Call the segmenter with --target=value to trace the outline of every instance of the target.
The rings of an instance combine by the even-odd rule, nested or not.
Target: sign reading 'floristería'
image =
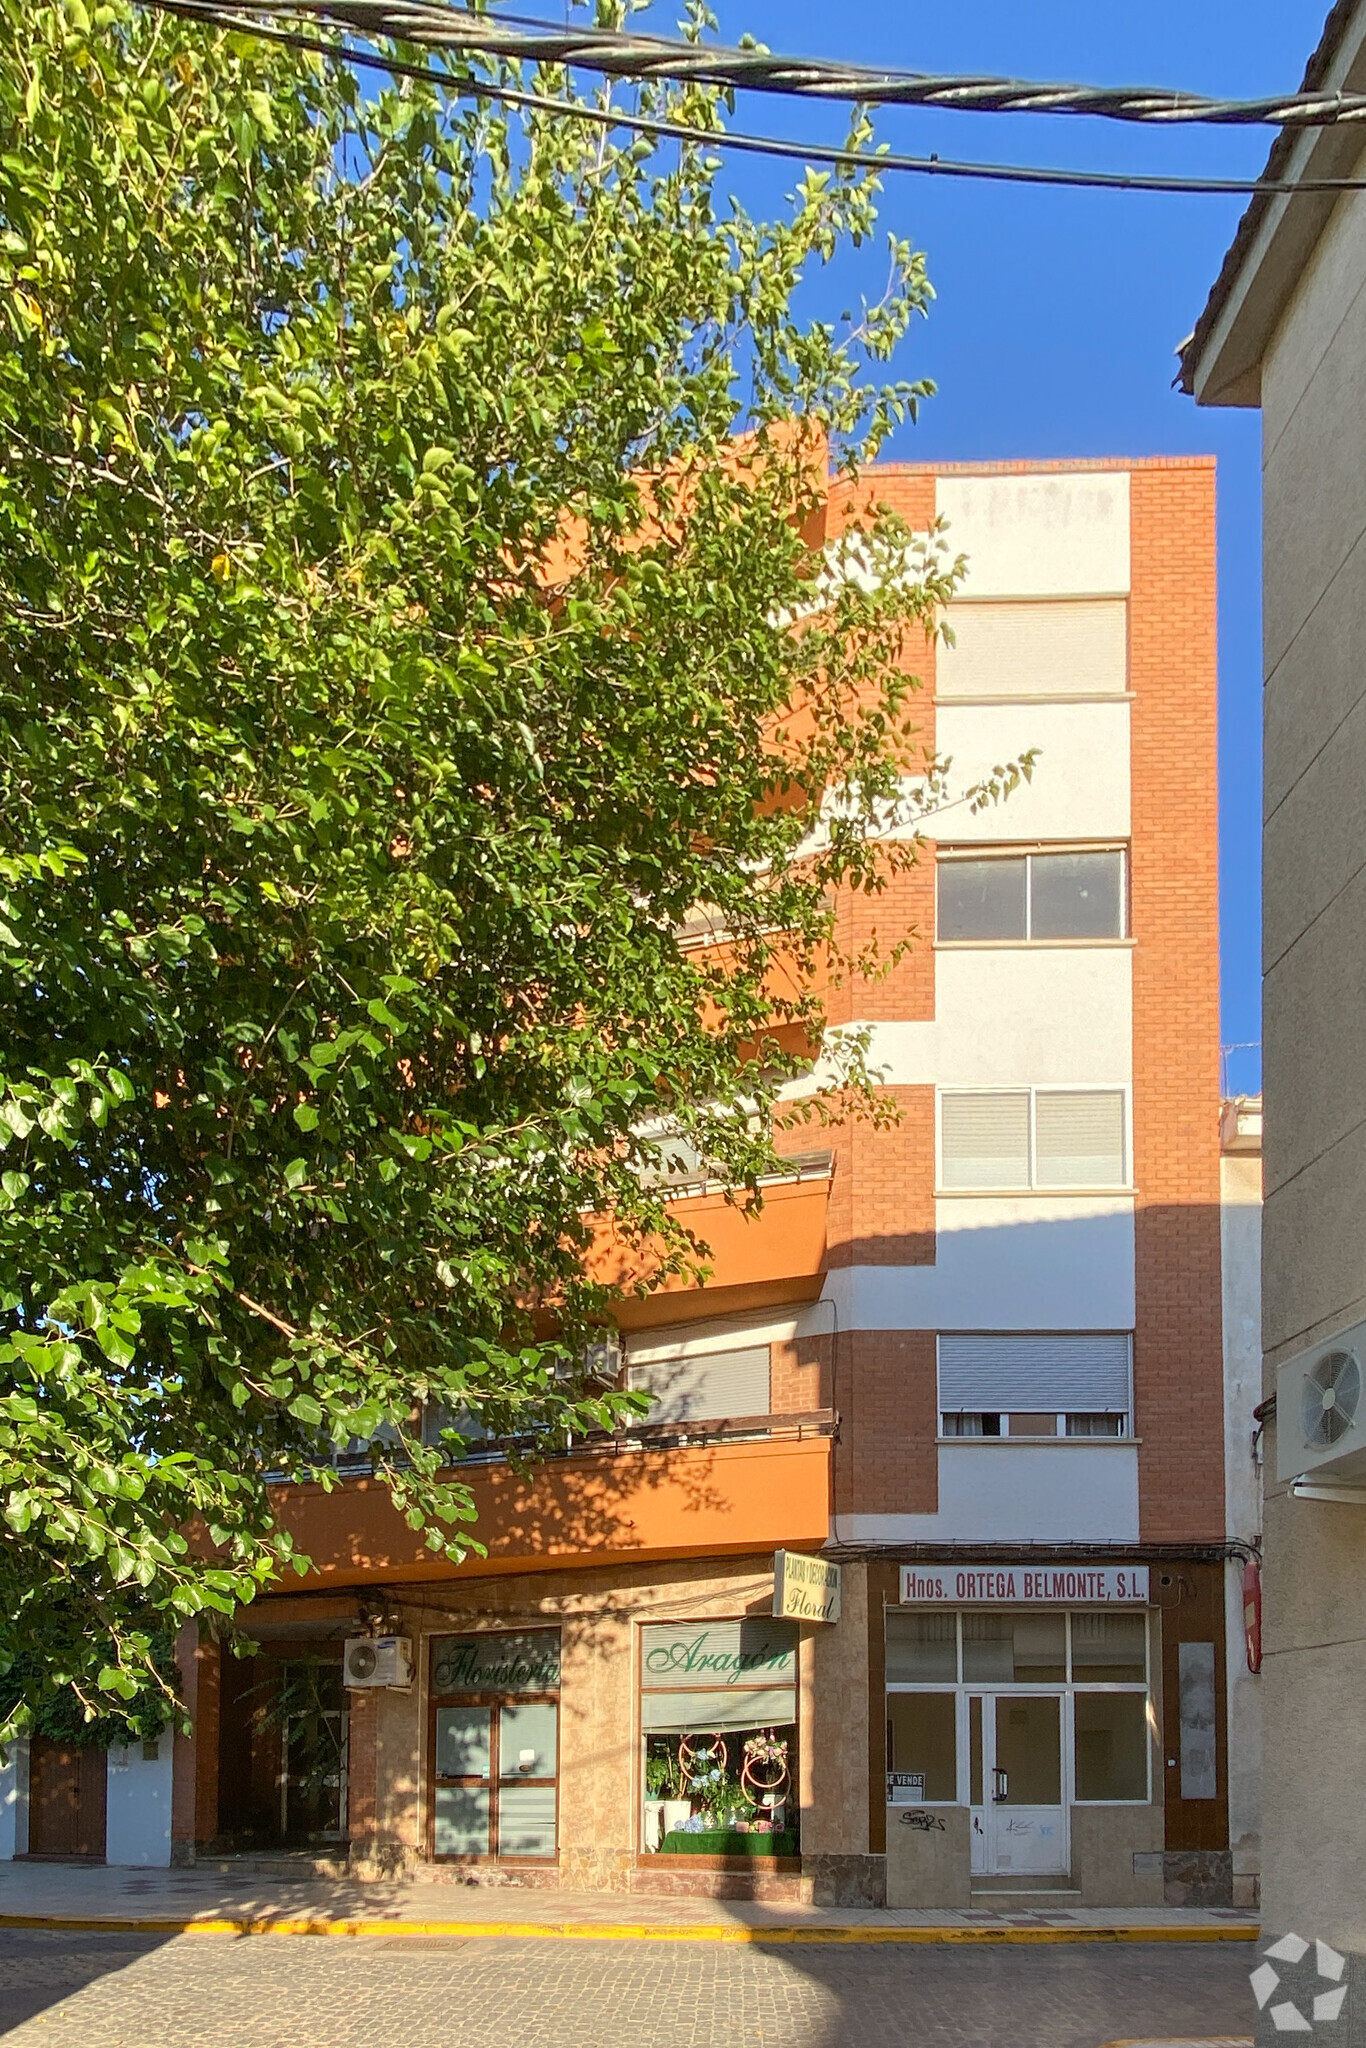
[[[803,1621],[833,1623],[839,1621],[841,1602],[841,1566],[820,1557],[780,1550],[775,1553],[773,1614],[777,1616]]]
[[[560,1635],[558,1629],[526,1631],[494,1631],[434,1638],[432,1645],[432,1685],[435,1692],[443,1694],[458,1692],[542,1692],[558,1690],[560,1679]]]

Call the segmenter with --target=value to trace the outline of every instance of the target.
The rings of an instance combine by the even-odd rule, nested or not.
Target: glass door
[[[558,1705],[552,1701],[445,1705],[435,1711],[435,1783],[433,1849],[437,1857],[553,1858],[557,1852],[557,1761]]]
[[[489,1856],[492,1842],[492,1706],[471,1705],[439,1708],[436,1713],[434,1851],[437,1856]]]
[[[557,1847],[557,1740],[558,1708],[554,1702],[530,1701],[498,1708],[498,1792],[497,1855],[504,1857],[554,1858]]]
[[[1068,1870],[1065,1805],[1063,1797],[1062,1700],[1060,1695],[1003,1693],[972,1696],[969,1700],[969,1756],[971,1785],[972,1867],[975,1874],[1022,1875],[1062,1875]]]

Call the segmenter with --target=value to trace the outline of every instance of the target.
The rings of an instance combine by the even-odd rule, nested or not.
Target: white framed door
[[[1064,1701],[1061,1693],[983,1692],[968,1695],[968,1749],[972,1871],[974,1875],[1063,1875],[1069,1868],[1064,1770]]]

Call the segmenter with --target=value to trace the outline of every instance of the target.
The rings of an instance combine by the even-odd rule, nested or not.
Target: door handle
[[[999,1766],[993,1768],[993,1801],[1002,1802],[1008,1798],[1008,1775],[1005,1769]]]

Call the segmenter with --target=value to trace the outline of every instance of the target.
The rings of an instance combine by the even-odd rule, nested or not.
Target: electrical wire
[[[1196,178],[979,162],[901,154],[885,149],[857,150],[733,130],[714,130],[515,89],[491,79],[360,50],[263,21],[261,0],[138,0],[143,6],[237,33],[245,33],[358,68],[428,83],[454,96],[471,97],[664,140],[676,140],[701,147],[876,174],[890,172],[1067,189],[1121,191],[1180,196],[1335,195],[1366,190],[1366,179],[1349,177],[1253,178]],[[278,10],[297,17],[298,6]]]
[[[570,27],[519,14],[476,15],[438,0],[281,0],[267,11],[293,19],[334,24],[362,34],[504,60],[571,67],[634,80],[663,79],[798,98],[982,112],[1068,114],[1138,123],[1231,125],[1326,126],[1366,122],[1366,93],[1302,92],[1248,99],[1223,99],[1161,87],[1100,87],[969,74],[934,74],[778,55],[757,47],[728,47],[588,26]]]

